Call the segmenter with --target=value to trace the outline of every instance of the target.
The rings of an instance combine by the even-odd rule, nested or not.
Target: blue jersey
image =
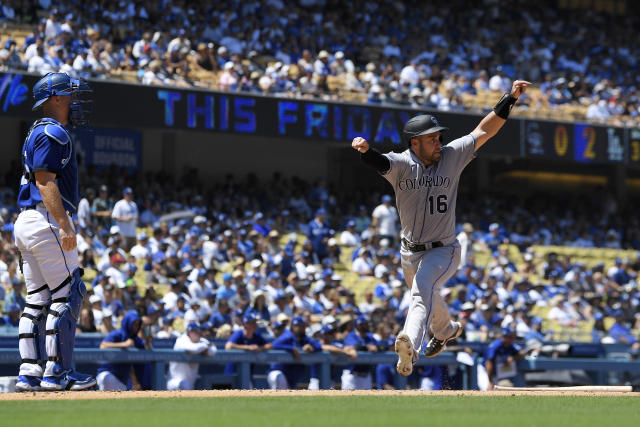
[[[494,365],[504,364],[509,356],[516,356],[521,349],[517,344],[512,344],[508,346],[503,345],[503,340],[500,338],[492,342],[487,349],[485,353],[485,360],[492,360],[494,363]]]
[[[17,203],[19,207],[32,207],[43,201],[35,182],[34,172],[44,171],[56,174],[55,180],[60,192],[64,209],[70,212],[76,212],[79,199],[78,190],[78,171],[76,153],[72,139],[66,128],[55,119],[46,118],[35,121],[24,142],[21,153],[24,173],[20,185]]]
[[[98,373],[105,371],[109,372],[115,376],[125,385],[131,390],[132,384],[130,376],[130,372],[133,366],[135,374],[143,389],[151,389],[150,363],[143,364],[121,363],[115,363],[105,362],[100,365],[98,369]],[[133,333],[132,328],[134,321],[141,319],[134,310],[127,312],[123,318],[120,329],[112,331],[105,337],[103,341],[117,343],[124,342],[131,337],[135,343],[135,348],[144,349],[144,341],[139,337]]]
[[[243,329],[241,329],[234,332],[228,340],[230,342],[241,345],[248,345],[255,344],[259,346],[264,346],[267,342],[261,334],[257,332],[250,338],[246,336]],[[225,374],[228,375],[235,374],[236,370],[235,363],[228,363],[225,367]],[[252,367],[253,370],[253,364]]]
[[[284,350],[292,353],[294,348],[297,348],[300,353],[302,353],[302,349],[305,344],[311,344],[315,352],[323,350],[320,342],[312,338],[305,336],[298,340],[291,330],[287,329],[280,337],[273,341],[272,346],[273,350]],[[290,387],[294,388],[297,383],[302,381],[305,373],[305,366],[301,364],[285,364],[280,363],[276,364],[272,364],[270,368],[272,370],[280,370],[286,377]]]
[[[378,345],[378,343],[371,333],[367,333],[363,336],[360,335],[354,330],[347,335],[345,339],[344,346],[347,347],[352,346],[358,351],[368,351],[366,346],[370,344]],[[370,371],[370,366],[364,365],[347,365],[344,369],[350,370],[354,372],[363,373]]]

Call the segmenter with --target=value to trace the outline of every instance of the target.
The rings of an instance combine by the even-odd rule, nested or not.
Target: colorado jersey
[[[475,156],[475,138],[469,134],[441,147],[440,161],[427,166],[409,149],[401,153],[390,153],[384,154],[390,162],[390,169],[382,175],[393,185],[402,229],[401,237],[413,243],[425,243],[455,239],[455,209],[460,173]]]

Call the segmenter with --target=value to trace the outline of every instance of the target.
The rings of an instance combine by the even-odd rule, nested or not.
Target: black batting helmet
[[[407,121],[404,127],[402,136],[405,143],[409,146],[412,138],[422,135],[449,130],[449,128],[441,126],[435,117],[428,114],[416,116]]]

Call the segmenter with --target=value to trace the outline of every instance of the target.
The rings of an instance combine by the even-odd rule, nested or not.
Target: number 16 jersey
[[[413,243],[425,243],[451,240],[455,235],[455,214],[457,191],[461,172],[475,156],[475,138],[470,134],[453,141],[441,148],[440,161],[427,166],[409,149],[401,153],[388,153],[383,155],[389,159],[391,167],[383,175],[394,188],[396,203],[401,223],[401,237]]]

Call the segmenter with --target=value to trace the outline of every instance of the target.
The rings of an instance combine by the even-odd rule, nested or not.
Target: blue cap
[[[123,195],[126,194],[132,194],[132,189],[129,187],[125,187],[123,190]]]
[[[368,319],[363,315],[359,315],[361,316],[356,317],[355,322],[355,326],[360,326],[360,325],[368,323]]]
[[[200,276],[206,276],[207,272],[205,269],[199,269],[197,275]]]
[[[335,328],[330,324],[328,324],[321,327],[320,332],[322,334],[332,333],[330,332],[335,332]]]
[[[129,264],[128,267],[128,271],[131,272],[135,272],[139,269],[138,268],[137,266],[133,264]]]
[[[154,304],[150,304],[147,308],[146,313],[147,315],[151,315],[159,311],[158,306]]]
[[[598,321],[599,320],[603,319],[604,317],[604,315],[602,313],[598,312],[594,314],[594,320]]]
[[[273,271],[268,275],[268,279],[278,279],[280,278],[280,274],[277,272]]]
[[[291,322],[292,327],[293,326],[306,325],[306,323],[305,319],[301,316],[294,316]]]
[[[391,200],[391,196],[390,196],[386,194],[382,196],[382,202],[385,203],[390,203],[392,199]]]
[[[164,316],[162,320],[163,324],[171,324],[175,319],[172,314],[167,314],[169,315]]]
[[[502,329],[502,334],[503,336],[508,335],[515,335],[515,334],[514,330],[510,327],[505,327],[503,328]]]
[[[185,35],[186,33],[185,29],[184,28],[180,28],[177,33],[179,35]]]
[[[196,322],[190,322],[186,328],[187,332],[193,332],[191,331],[201,332],[201,326]]]
[[[326,210],[323,208],[321,208],[317,210],[315,214],[316,216],[325,215],[326,215]]]
[[[258,212],[254,215],[254,219],[257,220],[262,219],[264,216],[262,212]]]
[[[249,312],[243,315],[242,322],[244,323],[257,322],[258,320],[258,316],[253,312]]]
[[[142,233],[139,233],[137,237],[139,241],[140,240],[143,240],[148,239],[148,235],[144,232],[140,232]]]
[[[232,279],[232,275],[228,273],[224,273],[222,277],[223,281],[233,280]]]
[[[347,228],[354,227],[355,227],[355,221],[353,220],[349,220],[346,225]]]
[[[200,324],[202,330],[208,330],[212,328],[213,326],[211,322],[207,321],[203,322],[202,321],[201,326]]]

